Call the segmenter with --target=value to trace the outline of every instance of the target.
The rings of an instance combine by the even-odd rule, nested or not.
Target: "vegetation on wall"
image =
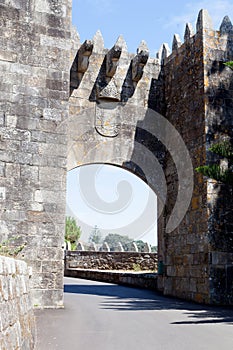
[[[14,236],[0,243],[0,255],[12,257],[17,257],[18,254],[22,251],[26,244],[17,244],[17,240],[21,237],[19,236]]]
[[[206,176],[215,180],[233,186],[233,146],[231,140],[226,140],[215,144],[208,150],[221,157],[219,163],[215,163],[210,165],[206,165],[196,168],[196,171]],[[228,61],[230,62],[223,63],[233,71],[233,61]]]
[[[223,64],[225,65],[232,69],[233,71],[233,61],[230,61]]]
[[[221,158],[219,164],[214,164],[201,166],[195,169],[199,172],[206,176],[215,180],[226,184],[233,185],[233,147],[230,141],[223,141],[212,146],[209,150],[214,153],[220,156]]]

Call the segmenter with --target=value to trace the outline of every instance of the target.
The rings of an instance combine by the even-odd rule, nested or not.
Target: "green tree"
[[[81,235],[81,230],[80,226],[78,226],[75,219],[71,217],[67,216],[69,217],[66,217],[65,236],[65,241],[69,241],[71,244],[71,248],[72,250],[76,248],[76,246],[77,242]]]
[[[108,243],[109,246],[111,251],[114,251],[116,248],[119,242],[122,244],[124,251],[128,251],[132,242],[133,242],[133,239],[132,239],[127,236],[125,236],[118,234],[109,233],[105,238],[104,241]]]
[[[92,242],[96,244],[100,244],[102,241],[102,236],[101,232],[98,227],[99,226],[95,225],[89,237],[89,242]]]

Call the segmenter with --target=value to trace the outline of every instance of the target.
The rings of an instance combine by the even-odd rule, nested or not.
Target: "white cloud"
[[[174,16],[170,19],[166,25],[167,28],[173,26],[180,29],[184,27],[187,22],[192,23],[195,29],[198,14],[201,9],[207,9],[212,18],[215,29],[218,29],[224,16],[227,15],[230,17],[233,12],[233,2],[228,0],[204,0],[196,2],[188,2],[184,7],[184,11],[178,16]]]

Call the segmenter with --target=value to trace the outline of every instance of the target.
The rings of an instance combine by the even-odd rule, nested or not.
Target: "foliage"
[[[100,244],[102,241],[102,235],[97,225],[95,225],[89,237],[89,242],[92,242],[96,244]]]
[[[209,150],[214,153],[218,155],[226,160],[228,164],[227,168],[223,167],[222,166],[218,164],[206,165],[196,168],[196,171],[203,174],[203,175],[213,179],[229,185],[233,185],[233,148],[230,142],[228,141],[223,141],[212,146]]]
[[[214,153],[220,155],[220,156],[231,160],[232,159],[233,161],[233,148],[230,142],[228,141],[224,141],[220,143],[218,143],[212,146],[209,150]]]
[[[214,164],[212,165],[207,165],[196,168],[196,172],[197,171],[201,173],[205,176],[206,176],[215,180],[226,184],[233,185],[233,174],[232,170],[229,169],[225,170],[220,167],[220,165]]]
[[[78,226],[75,219],[71,217],[66,217],[65,236],[65,241],[69,241],[71,244],[71,248],[72,250],[76,248],[76,244],[81,235],[81,230],[80,226]]]
[[[223,141],[212,146],[209,150],[214,153],[218,155],[226,160],[228,165],[227,167],[223,167],[219,164],[206,165],[196,168],[196,171],[208,177],[221,182],[232,186],[233,184],[233,147],[230,141]],[[233,61],[230,61],[223,64],[233,70]]]
[[[111,251],[114,251],[116,248],[119,242],[122,244],[124,251],[128,251],[130,250],[130,246],[133,241],[133,239],[132,239],[127,236],[125,236],[118,234],[109,233],[105,238],[105,240],[108,244],[110,248]]]
[[[12,257],[17,257],[17,256],[24,248],[26,244],[17,245],[16,242],[20,237],[21,236],[14,236],[0,243],[0,255],[2,255]]]

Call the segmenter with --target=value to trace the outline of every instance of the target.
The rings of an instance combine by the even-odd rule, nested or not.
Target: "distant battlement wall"
[[[65,256],[65,269],[75,268],[80,269],[112,270],[118,270],[133,271],[146,270],[157,271],[157,262],[158,262],[156,253],[150,253],[128,252],[111,252],[71,251],[66,251]]]

